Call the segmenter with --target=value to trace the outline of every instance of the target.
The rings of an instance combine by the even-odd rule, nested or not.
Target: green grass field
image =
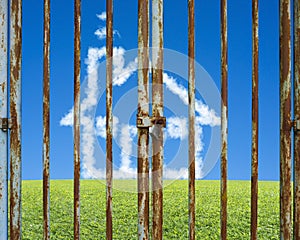
[[[89,180],[81,180],[81,239],[105,239],[105,181]],[[179,180],[173,182],[165,180],[164,197],[164,239],[188,239],[188,211],[187,204],[188,198],[187,181]],[[134,190],[136,189],[136,180],[118,180],[114,182],[113,213],[113,225],[114,239],[137,239],[137,195]],[[219,215],[220,207],[219,192],[220,186],[219,181],[196,181],[196,233],[197,239],[219,239]],[[51,239],[72,239],[73,231],[73,183],[69,180],[52,180],[51,185]],[[228,239],[249,239],[250,235],[250,181],[229,181],[228,186]],[[38,240],[42,239],[43,224],[42,213],[42,181],[23,181],[22,196],[22,212],[23,220],[22,225],[23,239]],[[259,182],[259,227],[258,231],[259,239],[279,239],[279,182]]]

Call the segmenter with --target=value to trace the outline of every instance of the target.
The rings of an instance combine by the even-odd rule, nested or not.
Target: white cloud
[[[133,154],[133,137],[135,137],[137,133],[136,126],[129,125],[127,124],[123,124],[121,128],[120,140],[121,154],[120,152],[121,162],[120,171],[124,172],[124,173],[128,172],[132,177],[132,172],[136,174],[136,170],[132,167],[132,162],[131,158]]]
[[[178,139],[183,140],[187,138],[188,134],[188,119],[183,117],[172,117],[167,119],[167,136],[174,139]],[[202,153],[203,149],[203,129],[201,125],[201,122],[196,120],[195,127],[195,176],[197,180],[203,177],[202,167],[203,165]],[[164,169],[164,178],[169,179],[177,179],[175,178],[188,179],[188,168],[172,169],[165,166]]]
[[[87,86],[84,90],[86,96],[83,100],[81,106],[81,110],[82,112],[91,110],[93,108],[98,104],[97,100],[99,88],[98,87],[98,73],[99,61],[106,56],[106,50],[105,46],[100,48],[89,48],[88,53],[88,58],[84,61],[87,66]],[[114,47],[113,50],[114,55],[113,60],[113,74],[114,72],[113,80],[113,84],[119,86],[125,83],[128,79],[132,75],[136,68],[136,60],[129,62],[126,66],[124,61],[125,50],[121,47]],[[118,77],[114,75],[120,75]],[[102,80],[105,81],[105,79]]]
[[[165,73],[163,73],[163,82],[166,84],[167,90],[168,88],[171,92],[179,97],[185,105],[188,105],[188,92],[185,87],[177,83],[176,79],[169,75]]]
[[[81,107],[81,124],[82,128],[81,131],[81,135],[82,167],[83,177],[89,178],[103,174],[104,171],[95,168],[96,160],[94,154],[95,148],[95,144],[97,144],[97,141],[95,133],[94,120],[94,116],[91,115],[90,111],[97,105],[97,101],[99,89],[97,82],[98,78],[98,74],[99,60],[105,56],[106,51],[105,47],[99,48],[89,48],[88,53],[88,57],[85,62],[87,65],[87,75],[86,79],[87,83],[86,87],[84,90],[86,97],[82,100]]]
[[[106,27],[100,27],[102,28],[98,28],[95,32],[94,34],[98,37],[99,40],[102,40],[106,38]]]
[[[165,164],[163,171],[163,177],[166,179],[187,179],[188,177],[188,168],[184,168],[176,169],[168,168]]]
[[[106,21],[106,12],[105,11],[100,14],[98,14],[96,15],[98,19],[100,19],[102,21]]]
[[[133,139],[137,134],[137,130],[136,126],[126,124],[122,124],[120,127],[120,142],[119,140],[121,151],[120,155],[121,161],[121,162],[119,170],[115,170],[114,173],[114,177],[118,176],[118,178],[135,178],[136,176],[136,168],[132,167],[132,162],[131,158],[133,154]],[[96,118],[96,131],[97,135],[105,139],[106,137],[106,117],[104,116],[100,116]],[[117,136],[117,131],[119,127],[118,124],[119,122],[118,118],[114,116],[114,123],[113,127],[114,135],[115,139]]]
[[[186,138],[188,134],[187,118],[183,117],[171,117],[167,119],[167,133],[170,138],[176,139],[180,139],[182,140]]]
[[[211,126],[211,127],[220,125],[220,117],[217,116],[215,110],[211,109],[201,101],[196,99],[195,104],[195,109],[196,113],[200,116],[197,116],[198,122],[202,125],[207,125]],[[183,86],[177,83],[176,79],[169,75],[165,73],[163,75],[163,80],[166,85],[167,89],[171,91],[174,94],[178,96],[185,105],[188,105],[188,93],[187,89]]]
[[[66,115],[65,113],[65,116],[61,118],[60,122],[60,126],[73,126],[73,109],[72,107]]]
[[[98,38],[100,40],[102,40],[106,38],[106,27],[101,27],[97,29],[94,33]],[[99,18],[102,21],[106,21],[106,13],[105,11],[101,13],[96,15],[98,19]],[[113,30],[113,35],[117,35],[116,34],[120,37],[120,33],[116,30]]]
[[[208,125],[212,127],[221,125],[220,124],[220,117],[218,117],[216,113],[213,109],[209,109],[209,107],[202,102],[198,100],[196,100],[195,105],[195,110],[199,115],[200,116],[196,116],[196,120],[202,125]]]
[[[98,89],[99,89],[97,83],[98,78],[98,74],[99,60],[104,57],[106,53],[106,49],[107,48],[103,47],[99,49],[97,48],[89,48],[88,53],[88,58],[84,61],[87,66],[87,75],[86,79],[87,83],[87,87],[84,90],[86,97],[82,100],[81,107],[82,115],[86,111],[90,110],[97,105]]]
[[[96,119],[96,132],[97,136],[99,136],[105,139],[106,137],[106,117],[98,116]]]
[[[104,139],[106,138],[106,116],[99,116],[97,117],[96,118],[96,135],[99,136]],[[114,116],[113,117],[113,136],[116,137],[118,133],[119,121],[118,117]]]
[[[106,38],[106,27],[101,27],[97,29],[94,33],[98,38],[100,40],[102,40]],[[113,35],[118,35],[120,38],[120,35],[118,31],[116,30],[114,30],[113,33]]]
[[[104,177],[105,171],[95,168],[96,162],[95,155],[95,146],[97,143],[97,136],[104,138],[106,137],[105,122],[105,117],[98,116],[94,121],[94,116],[89,112],[95,108],[98,103],[99,92],[98,79],[99,60],[105,57],[106,53],[106,47],[100,48],[89,48],[88,52],[88,56],[84,63],[87,65],[87,75],[86,79],[87,83],[84,92],[85,97],[81,102],[81,132],[82,136],[81,138],[83,174],[84,178]],[[113,62],[114,85],[120,86],[126,82],[136,69],[136,60],[132,61],[125,65],[125,50],[121,47],[114,47],[113,52],[116,57],[114,57]],[[73,126],[73,110],[71,109],[60,121],[60,126]],[[114,136],[117,136],[118,130],[119,119],[114,116],[113,121],[113,131]],[[125,175],[124,171],[119,173],[120,177],[124,177]]]
[[[137,59],[136,57],[134,61],[129,62],[127,66],[125,66],[125,56],[124,58],[125,53],[125,49],[121,47],[117,48],[114,48],[113,51],[113,85],[120,86],[124,84],[129,78],[137,69]]]
[[[196,179],[199,179],[203,177],[202,169],[203,163],[202,155],[203,147],[203,129],[200,124],[200,123],[196,121],[195,128],[195,175]]]

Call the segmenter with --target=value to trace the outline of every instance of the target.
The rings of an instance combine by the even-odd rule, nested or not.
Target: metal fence
[[[149,98],[148,94],[149,76],[149,0],[138,0],[138,112],[137,117],[138,139],[138,239],[145,239],[163,239],[163,183],[162,179],[163,161],[163,148],[162,129],[167,122],[163,114],[163,90],[162,86],[163,60],[163,0],[152,0],[152,78],[153,87],[152,91],[153,103],[152,116],[149,115]],[[0,36],[1,40],[0,53],[0,129],[0,208],[0,239],[8,239],[8,212],[10,213],[10,239],[21,239],[21,172],[21,78],[22,40],[22,0],[0,0]],[[280,0],[280,141],[280,239],[300,239],[300,82],[299,78],[300,64],[300,0],[293,0],[293,7],[290,0]],[[221,12],[221,144],[221,204],[220,209],[221,239],[227,239],[227,121],[228,117],[227,84],[228,80],[227,53],[227,0],[220,0]],[[188,0],[188,49],[189,61],[188,65],[189,119],[189,195],[188,199],[189,239],[195,239],[195,144],[194,140],[195,108],[195,74],[194,63],[195,53],[194,0]],[[258,197],[258,30],[258,0],[252,0],[252,150],[251,203],[251,239],[257,239]],[[50,147],[49,136],[49,127],[50,47],[50,0],[44,0],[44,36],[43,133],[43,199],[44,239],[50,239],[50,230],[49,151]],[[113,239],[112,224],[112,182],[113,178],[112,139],[112,96],[113,14],[113,0],[106,0],[107,25],[106,30],[107,35],[106,44],[107,59],[106,98],[106,183],[107,190],[106,203],[106,239]],[[80,239],[80,34],[81,0],[74,0],[74,157],[74,239]],[[149,231],[149,169],[148,150],[150,126],[157,127],[160,138],[153,138],[152,190],[153,204],[152,235]],[[294,183],[293,188],[294,192],[292,200],[291,165],[291,134],[293,130],[294,141]],[[294,115],[291,119],[291,78],[292,74],[294,82]],[[8,133],[10,137],[10,194],[8,194]],[[291,25],[294,30],[293,46],[291,46]],[[292,49],[294,56],[293,75],[291,69]],[[8,112],[8,84],[10,89],[9,96],[9,115]],[[10,212],[8,208],[8,195],[10,199]],[[291,20],[291,6],[294,12]]]

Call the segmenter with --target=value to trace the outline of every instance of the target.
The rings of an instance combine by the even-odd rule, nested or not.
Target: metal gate
[[[153,101],[152,117],[149,113],[149,98],[148,94],[149,76],[149,0],[138,0],[138,112],[137,117],[138,139],[138,239],[145,239],[163,239],[163,233],[163,178],[162,174],[163,164],[163,146],[162,129],[166,123],[163,104],[163,0],[151,0],[152,7],[152,64]],[[10,213],[10,239],[21,239],[21,186],[22,182],[21,159],[21,86],[22,32],[22,0],[0,0],[0,35],[1,39],[0,54],[0,129],[0,208],[0,239],[8,239],[8,212]],[[280,239],[300,239],[300,81],[299,77],[300,65],[300,0],[280,0],[280,157]],[[189,123],[189,195],[188,199],[189,239],[195,239],[195,144],[194,140],[195,124],[195,76],[194,61],[195,55],[194,0],[188,0],[188,49],[189,61],[188,65]],[[49,151],[50,147],[49,136],[49,129],[50,43],[50,0],[44,0],[44,30],[43,129],[43,197],[44,239],[50,239],[50,230]],[[227,89],[227,0],[220,0],[221,12],[221,136],[222,143],[221,164],[221,204],[220,209],[221,239],[227,239],[227,126],[228,112]],[[112,239],[112,195],[113,166],[112,151],[112,96],[113,16],[113,0],[106,0],[107,25],[106,30],[107,73],[106,84],[106,181],[107,192],[106,201],[106,239]],[[251,239],[257,239],[258,159],[258,41],[258,0],[252,0],[252,160],[251,193]],[[80,239],[80,40],[81,0],[75,0],[74,17],[74,239]],[[152,147],[154,153],[152,168],[153,203],[152,235],[149,231],[149,170],[148,151],[150,126],[157,128],[159,138],[153,138]],[[294,139],[294,183],[293,188],[294,192],[292,200],[291,163],[291,134],[292,130]],[[10,194],[8,194],[8,133],[10,137]],[[294,81],[294,115],[291,119],[291,75]],[[291,69],[292,49],[294,56],[293,75]],[[293,26],[293,45],[291,45],[291,26]],[[9,96],[9,115],[8,112],[8,84],[10,89]],[[10,210],[8,211],[8,196],[10,196]],[[290,8],[293,7],[293,20]]]

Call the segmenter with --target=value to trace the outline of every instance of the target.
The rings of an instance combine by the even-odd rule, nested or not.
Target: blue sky
[[[228,5],[229,107],[228,151],[228,179],[250,179],[251,153],[251,1],[228,0]],[[69,179],[73,177],[73,136],[71,127],[61,126],[60,122],[73,106],[73,1],[65,1],[51,0],[51,114],[51,134],[50,171],[52,179]],[[278,1],[260,1],[259,9],[260,23],[259,35],[260,39],[259,80],[260,101],[259,150],[259,179],[264,180],[279,180],[279,54],[278,50],[279,34]],[[22,65],[23,93],[23,130],[22,135],[23,179],[42,179],[42,69],[43,17],[43,2],[37,0],[23,1],[23,61]],[[126,94],[134,99],[134,89],[137,83],[137,72],[131,71],[127,67],[134,63],[134,51],[137,47],[137,1],[114,0],[114,28],[117,32],[114,38],[114,45],[125,59],[125,65],[120,69],[124,72],[124,67],[131,76],[120,86],[114,86],[114,112],[120,119],[117,136],[114,142],[114,159],[117,169],[129,160],[131,170],[136,167],[135,151],[134,144],[136,140],[134,124],[134,110],[136,102],[127,109],[121,106],[127,106],[122,96]],[[206,90],[201,83],[202,78],[213,82],[218,89],[220,85],[220,8],[218,0],[195,1],[196,39],[196,62],[204,68],[199,70],[201,76],[195,81],[204,97],[198,93],[197,97],[219,116],[217,106],[209,104],[207,98],[214,98],[210,90]],[[178,57],[187,55],[187,1],[165,1],[164,5],[164,46],[171,54],[174,50]],[[101,49],[105,44],[105,40],[100,40],[94,33],[106,25],[98,16],[105,10],[105,1],[82,1],[82,39],[81,52],[82,62],[81,66],[82,92],[87,81],[87,62],[89,49]],[[165,146],[166,165],[178,170],[187,165],[187,151],[186,142],[181,135],[177,138],[171,135],[170,131]],[[211,123],[202,126],[201,140],[203,148],[199,153],[205,167],[209,163],[204,160],[209,147],[213,129],[219,127]],[[179,94],[175,95],[174,101],[178,101],[178,105],[172,102],[166,102],[166,114],[167,118],[178,117],[184,119],[187,108],[182,100],[180,104]],[[104,112],[105,106],[105,96],[100,94],[101,98],[95,107],[96,117],[100,126]],[[174,78],[178,86],[187,87],[186,78],[173,72],[167,72],[169,81]],[[205,179],[219,179],[219,161],[215,158],[216,166],[206,175]],[[96,62],[100,66],[98,74],[99,90],[104,87],[103,71],[100,71],[104,63],[104,57]],[[104,151],[105,142],[98,130],[96,149]],[[104,159],[99,152],[95,153],[96,169],[103,166]],[[172,90],[169,89],[170,94],[165,97],[166,101],[172,98]],[[130,148],[127,157],[121,151]],[[179,150],[178,161],[172,161]],[[133,148],[130,141],[121,141],[125,139],[132,139]],[[218,153],[219,149],[213,149],[210,151]],[[122,53],[122,49],[129,51]],[[168,92],[168,85],[164,90]],[[210,76],[206,75],[205,70]]]

